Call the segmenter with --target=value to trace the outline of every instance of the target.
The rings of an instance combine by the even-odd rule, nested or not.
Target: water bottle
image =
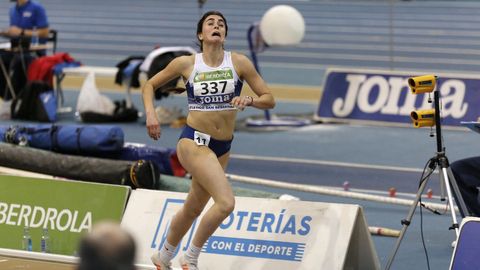
[[[49,232],[47,227],[46,227],[44,228],[43,229],[41,239],[41,252],[46,253],[50,253],[50,241]]]
[[[32,241],[29,228],[30,227],[26,226],[25,225],[22,240],[22,249],[26,251],[32,251]]]
[[[31,45],[33,46],[37,46],[39,45],[39,41],[37,29],[35,28],[33,28],[32,32],[31,41]]]

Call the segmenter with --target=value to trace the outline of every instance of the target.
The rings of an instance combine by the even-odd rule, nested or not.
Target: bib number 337
[[[227,81],[228,80],[224,80],[220,81],[200,82],[194,84],[194,92],[195,96],[217,95],[220,94],[229,94],[233,92],[233,82]]]
[[[229,67],[228,69],[211,71],[207,72],[201,72],[195,75],[193,82],[194,94],[196,96],[221,95],[233,93],[235,88],[234,83],[234,79],[233,72]]]

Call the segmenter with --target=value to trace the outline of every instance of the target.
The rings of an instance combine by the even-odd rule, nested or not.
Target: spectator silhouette
[[[79,251],[80,261],[77,270],[134,270],[135,268],[134,262],[136,249],[133,237],[116,223],[104,221],[96,224],[90,233],[84,236],[81,241]]]

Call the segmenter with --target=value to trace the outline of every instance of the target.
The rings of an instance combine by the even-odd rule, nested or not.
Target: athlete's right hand
[[[153,113],[147,113],[146,116],[146,125],[148,134],[153,140],[157,140],[160,138],[161,134],[161,128],[155,112],[151,112]]]

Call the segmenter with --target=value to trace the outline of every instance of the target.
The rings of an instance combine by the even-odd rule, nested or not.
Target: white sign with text
[[[380,265],[368,229],[361,207],[357,205],[338,204],[240,197],[236,197],[235,209],[203,246],[199,262],[200,269],[218,270],[229,269],[233,270],[248,269],[296,269],[379,269]],[[171,219],[182,206],[187,194],[183,193],[137,189],[132,192],[121,225],[133,234],[137,244],[137,263],[150,264],[150,256],[159,250],[165,239]],[[188,248],[201,217],[193,223],[192,228],[184,237],[178,248],[176,257],[172,265],[178,267],[178,257]],[[214,202],[210,201],[206,208],[207,210]]]

